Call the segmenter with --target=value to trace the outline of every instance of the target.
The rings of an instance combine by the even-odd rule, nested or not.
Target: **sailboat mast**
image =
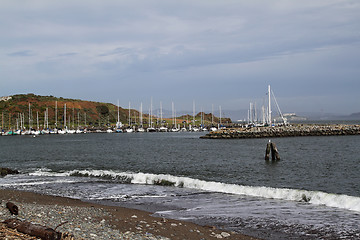
[[[250,121],[249,119],[250,123],[253,123],[253,111],[252,106],[253,106],[251,101],[249,107],[250,117]]]
[[[131,115],[130,109],[131,105],[130,107],[130,100],[129,102],[129,128],[131,125],[131,116],[130,113]]]
[[[212,118],[211,123],[213,126],[214,120],[214,106],[212,103]]]
[[[172,115],[173,121],[173,125],[175,125],[174,112],[174,102],[172,102]]]
[[[29,102],[29,131],[31,128],[31,107]]]
[[[151,96],[151,100],[150,113],[150,126],[152,129],[152,98]]]
[[[118,98],[117,107],[117,124],[119,124],[119,100]]]
[[[66,103],[64,106],[64,127],[66,130]]]
[[[268,87],[268,121],[270,126],[272,124],[271,115],[271,89],[269,84]]]
[[[23,114],[19,113],[20,123],[20,129],[22,129],[22,115]]]
[[[143,113],[142,115],[143,107],[142,103],[141,101],[140,108],[140,126],[143,127]]]
[[[160,125],[162,125],[163,119],[162,107],[162,103],[160,100],[160,122],[161,120]]]
[[[57,100],[55,103],[55,128],[57,128]]]
[[[39,130],[39,123],[38,110],[37,113],[37,130]]]
[[[220,125],[221,127],[222,114],[221,105],[219,106],[220,116]]]
[[[195,127],[195,101],[193,101],[193,123]]]

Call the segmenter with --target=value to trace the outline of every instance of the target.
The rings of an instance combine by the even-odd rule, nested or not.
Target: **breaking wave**
[[[40,170],[37,171],[30,174],[32,175],[43,176],[67,176],[92,177],[117,181],[123,183],[172,186],[179,187],[202,190],[202,191],[217,192],[221,193],[243,195],[257,197],[294,201],[302,201],[317,205],[322,205],[354,211],[360,212],[360,197],[329,193],[318,191],[313,191],[285,188],[277,188],[261,186],[247,186],[195,179],[187,177],[182,177],[165,174],[135,173],[125,172],[120,172],[105,170],[74,170],[61,173],[57,173]]]

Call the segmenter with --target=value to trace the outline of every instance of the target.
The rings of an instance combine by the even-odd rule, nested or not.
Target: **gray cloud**
[[[23,50],[21,51],[14,52],[7,54],[7,55],[11,57],[25,57],[34,56],[35,54],[30,50]]]
[[[278,96],[288,102],[292,99],[304,99],[319,95],[318,105],[324,105],[323,109],[330,111],[349,112],[360,111],[353,101],[360,86],[358,79],[360,72],[360,55],[359,51],[360,39],[360,2],[347,0],[294,1],[290,0],[272,1],[190,1],[165,1],[161,0],[143,1],[87,1],[83,0],[61,1],[30,0],[19,4],[5,0],[0,10],[0,35],[0,59],[4,68],[0,76],[5,86],[3,95],[19,92],[26,82],[29,91],[62,96],[114,102],[119,98],[119,91],[126,86],[127,91],[121,91],[122,102],[157,95],[165,101],[178,101],[178,107],[191,108],[192,99],[199,98],[204,106],[214,100],[225,108],[238,109],[247,107],[246,99],[250,100],[261,96],[268,84],[273,84]],[[312,109],[317,105],[304,101],[303,105],[293,104],[294,109],[288,106],[289,111]],[[64,89],[55,86],[60,82],[73,87]],[[82,96],[77,96],[79,85],[85,90]],[[335,102],[346,102],[348,98],[350,103],[340,107]],[[103,93],[96,85],[100,81],[104,87]],[[6,84],[16,80],[20,85]],[[46,88],[42,87],[45,78],[48,84]]]

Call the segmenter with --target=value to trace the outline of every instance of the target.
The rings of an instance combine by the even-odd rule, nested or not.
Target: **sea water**
[[[205,133],[181,133],[143,133],[42,135],[37,137],[23,136],[14,136],[0,137],[1,154],[0,166],[19,170],[21,174],[0,178],[0,187],[30,191],[140,209],[151,211],[157,216],[184,220],[207,225],[212,225],[266,239],[360,239],[360,136],[295,137],[291,138],[272,138],[279,149],[281,160],[277,162],[265,162],[264,155],[268,139],[207,140],[198,138]]]

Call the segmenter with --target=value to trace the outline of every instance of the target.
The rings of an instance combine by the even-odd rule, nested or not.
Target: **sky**
[[[209,112],[212,108],[235,111],[249,109],[249,102],[256,102],[257,106],[262,105],[270,84],[282,112],[316,112],[349,114],[360,111],[360,1],[356,0],[225,0],[130,0],[53,0],[0,0],[0,96],[28,93],[42,95],[114,103],[119,100],[121,106],[127,108],[130,102],[132,108],[139,109],[141,101],[144,109],[148,109],[152,98],[153,108],[158,108],[161,102],[164,109],[171,109],[172,101],[177,111],[192,111],[194,101],[197,111],[203,110]]]

